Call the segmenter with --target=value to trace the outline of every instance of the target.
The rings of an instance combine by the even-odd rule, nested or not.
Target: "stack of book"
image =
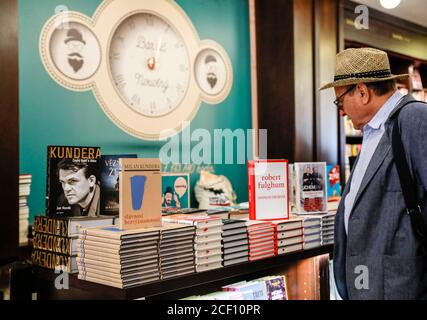
[[[331,212],[327,214],[322,216],[321,235],[321,244],[324,245],[333,244],[334,242],[334,221],[336,213],[337,212]]]
[[[227,266],[248,261],[249,249],[248,244],[248,240],[247,229],[245,220],[229,219],[223,219],[222,235],[223,251],[223,265]]]
[[[36,216],[34,221],[33,250],[31,255],[31,259],[34,265],[50,269],[58,269],[70,273],[74,273],[78,271],[77,264],[77,240],[80,228],[100,226],[105,226],[114,224],[114,217],[83,217],[61,218],[54,218],[43,216]]]
[[[126,288],[154,281],[160,279],[160,262],[159,255],[160,227],[156,227],[140,229],[122,230],[115,226],[109,226],[107,227],[102,227],[82,229],[79,234],[77,263],[79,273],[78,278],[84,280],[120,288]]]
[[[253,261],[270,257],[273,257],[275,253],[275,236],[274,225],[268,221],[248,220],[247,225],[249,244],[249,261]]]
[[[195,226],[196,232],[194,239],[194,246],[196,267],[196,271],[199,272],[210,270],[222,267],[222,220],[220,217],[212,216],[197,216],[191,215],[179,214],[175,215],[165,216],[162,218],[163,222],[176,223]]]
[[[286,220],[276,220],[272,221],[275,229],[275,255],[280,255],[304,249],[303,248],[304,239],[303,236],[303,222],[302,218],[293,218]]]
[[[304,249],[306,250],[317,247],[321,246],[321,227],[322,219],[321,215],[311,215],[309,216],[304,216],[303,218],[304,240]]]
[[[159,247],[161,279],[166,279],[195,272],[195,258],[194,245],[195,227],[191,225],[187,225],[174,223],[164,223],[161,229],[161,237]]]
[[[32,175],[30,174],[20,174],[19,177],[19,245],[28,245],[28,236],[29,218],[29,214],[28,197],[30,194]]]

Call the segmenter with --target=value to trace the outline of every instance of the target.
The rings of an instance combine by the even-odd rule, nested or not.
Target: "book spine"
[[[252,220],[256,220],[256,213],[255,192],[255,162],[253,161],[248,161],[248,189],[249,209],[249,219]]]
[[[65,237],[69,237],[69,220],[65,219],[59,219],[43,216],[36,216],[34,220],[34,233],[41,233],[48,234]]]
[[[38,249],[61,254],[70,255],[72,254],[71,246],[73,239],[66,237],[57,236],[48,234],[39,233],[35,233],[33,240],[33,248]]]
[[[75,258],[65,255],[47,251],[37,249],[33,249],[31,256],[31,260],[34,265],[53,270],[58,269],[71,273],[77,271],[72,268],[73,262],[72,264],[72,259],[76,259]]]
[[[50,212],[50,145],[47,149],[47,155],[46,174],[46,188],[45,201],[45,205],[46,215],[49,216],[53,213]]]
[[[289,164],[288,160],[285,160],[286,174],[286,194],[287,192],[286,199],[287,203],[286,210],[286,219],[289,219],[290,217],[290,213],[291,209],[290,204],[290,198],[289,181]]]

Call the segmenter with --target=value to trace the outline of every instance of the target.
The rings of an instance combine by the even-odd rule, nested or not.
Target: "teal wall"
[[[83,145],[100,146],[103,154],[135,153],[142,157],[158,157],[158,151],[165,142],[144,141],[128,135],[111,122],[98,105],[91,91],[83,92],[73,92],[62,87],[53,80],[44,69],[39,54],[38,45],[39,35],[44,24],[55,12],[55,8],[60,5],[66,5],[69,10],[78,11],[91,17],[101,0],[19,0],[19,7],[20,128],[20,173],[32,173],[33,177],[30,199],[30,223],[35,215],[45,212],[46,158],[46,145]],[[198,128],[209,129],[213,138],[213,129],[232,129],[251,129],[250,64],[248,0],[180,0],[176,1],[186,12],[197,29],[200,39],[213,39],[224,47],[232,62],[234,78],[232,89],[227,99],[214,107],[203,103],[191,124],[192,131]],[[227,176],[236,190],[238,202],[247,201],[247,165],[213,165],[215,173]],[[198,174],[191,174],[192,187],[198,178]],[[233,151],[235,160],[237,151],[236,146]]]

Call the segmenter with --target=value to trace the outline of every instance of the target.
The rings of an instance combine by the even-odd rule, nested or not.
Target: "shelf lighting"
[[[393,9],[395,8],[400,4],[401,0],[380,0],[380,2],[381,6],[387,9]]]

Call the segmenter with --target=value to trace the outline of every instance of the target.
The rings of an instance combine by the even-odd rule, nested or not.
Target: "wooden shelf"
[[[245,279],[253,279],[258,275],[281,267],[299,260],[317,256],[319,255],[332,253],[333,249],[333,245],[329,245],[320,247],[291,253],[257,261],[235,265],[165,280],[156,281],[139,286],[126,289],[120,289],[85,281],[79,280],[75,274],[69,276],[69,290],[57,290],[54,286],[55,279],[58,275],[50,270],[38,268],[34,268],[37,285],[38,299],[45,299],[137,299],[143,297],[150,298],[154,298],[162,296],[173,296],[174,292],[190,290],[192,292],[196,292],[195,287],[199,287],[204,290],[213,291],[218,290],[223,285],[228,284]]]

